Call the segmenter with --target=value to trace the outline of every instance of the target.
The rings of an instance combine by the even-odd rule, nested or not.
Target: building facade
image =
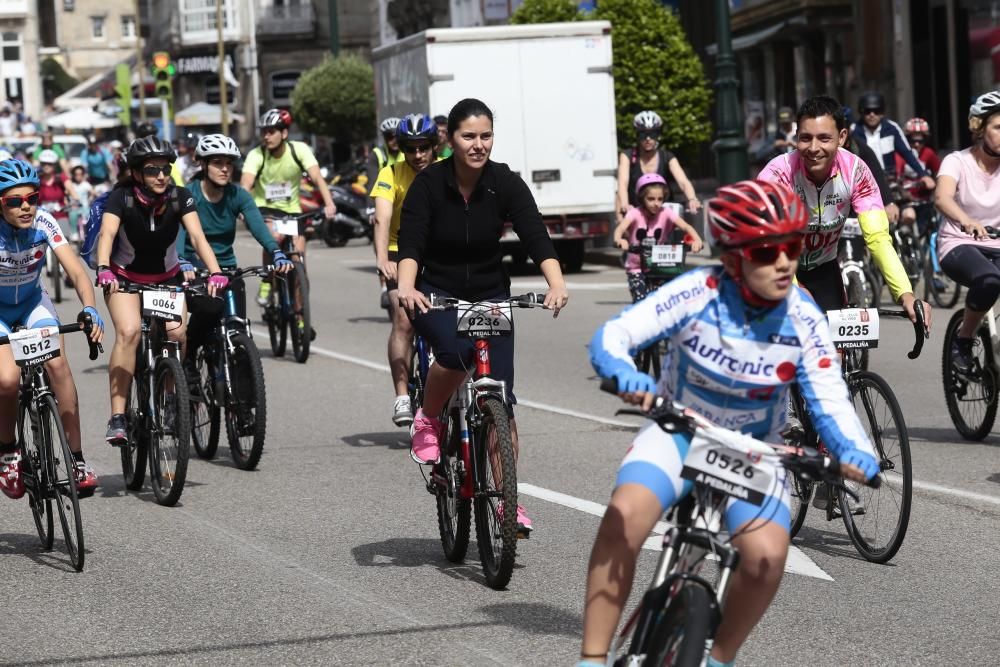
[[[51,57],[60,63],[67,72],[79,80],[84,80],[101,73],[125,60],[135,53],[139,28],[133,0],[37,0],[40,23],[39,54],[41,59]]]
[[[0,80],[3,84],[0,90],[0,97],[6,103],[21,105],[25,113],[34,118],[39,118],[43,110],[42,82],[38,56],[39,40],[39,23],[35,0],[0,0]]]

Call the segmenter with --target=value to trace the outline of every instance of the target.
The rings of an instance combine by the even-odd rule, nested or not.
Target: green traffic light
[[[176,67],[172,62],[167,66],[166,70],[170,77],[171,77],[175,76],[176,72]]]

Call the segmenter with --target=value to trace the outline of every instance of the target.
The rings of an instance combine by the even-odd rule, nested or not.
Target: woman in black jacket
[[[455,153],[451,158],[435,163],[419,173],[408,190],[403,204],[398,244],[398,304],[415,316],[414,327],[430,343],[436,359],[428,374],[422,407],[414,417],[411,455],[418,463],[433,463],[439,459],[440,415],[448,399],[466,378],[466,369],[472,365],[472,341],[457,336],[455,312],[429,311],[429,293],[472,301],[509,297],[510,281],[502,265],[501,239],[505,222],[510,222],[527,252],[542,271],[549,288],[544,301],[557,315],[569,299],[558,259],[532,195],[523,180],[506,165],[489,160],[493,142],[493,113],[479,100],[465,99],[456,104],[448,116],[448,133]],[[513,336],[491,340],[490,354],[493,376],[505,381],[513,404]],[[521,506],[517,509],[519,530],[527,533],[532,525]],[[510,420],[515,453],[518,449],[516,422]]]

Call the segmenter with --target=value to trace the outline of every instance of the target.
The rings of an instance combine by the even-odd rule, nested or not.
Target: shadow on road
[[[368,323],[389,324],[390,322],[388,315],[383,316],[363,316],[347,318],[347,322],[354,324],[361,323]]]
[[[803,526],[792,543],[795,547],[811,549],[830,556],[853,559],[858,561],[867,562],[857,551],[850,539],[844,532],[829,531],[807,526]],[[843,522],[839,518],[829,522],[843,529]],[[883,565],[889,567],[895,567],[895,563],[891,562]]]
[[[352,553],[358,565],[368,567],[385,567],[408,568],[431,566],[444,574],[457,580],[474,582],[484,586],[486,582],[478,561],[453,563],[445,559],[438,540],[423,538],[392,538],[384,541],[361,545],[352,548]],[[475,542],[470,542],[468,556],[474,558],[477,553]],[[515,571],[525,566],[515,563]]]
[[[10,555],[18,555],[26,557],[37,564],[68,573],[76,573],[69,559],[61,531],[59,519],[57,517],[53,528],[56,536],[52,550],[44,551],[35,532],[19,534],[8,533],[0,535],[0,557]],[[32,526],[30,513],[28,513],[26,526]],[[84,554],[91,553],[90,549],[86,548],[86,539],[85,541]]]
[[[911,440],[960,445],[982,445],[997,446],[999,443],[995,440],[990,441],[990,435],[985,440],[981,441],[966,440],[953,428],[919,427],[908,427],[908,434]]]
[[[156,504],[155,496],[149,484],[148,470],[143,487],[136,491],[127,491],[122,474],[101,474],[100,479],[99,493],[101,498],[113,498],[134,497],[149,503]],[[184,484],[184,490],[205,485],[187,478]],[[183,496],[174,507],[184,507]]]
[[[501,603],[480,607],[481,611],[493,617],[496,623],[532,634],[549,635],[559,635],[577,637],[581,634],[582,618],[579,614],[548,604],[540,603]]]
[[[391,450],[409,449],[410,444],[407,431],[402,429],[389,432],[379,432],[355,434],[342,437],[341,440],[346,444],[353,447],[385,447]]]

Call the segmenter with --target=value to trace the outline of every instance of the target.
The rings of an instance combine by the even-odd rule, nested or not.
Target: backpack
[[[116,190],[113,189],[98,196],[91,205],[87,222],[85,226],[83,242],[80,251],[80,256],[91,269],[97,270],[97,257],[96,250],[107,199]],[[178,197],[178,187],[173,187],[169,196],[172,210],[178,215],[180,211],[180,205]],[[135,205],[135,195],[130,193],[125,196],[125,210],[132,210]],[[117,238],[111,252],[117,247]]]
[[[263,145],[258,145],[254,150],[259,150],[262,156],[260,169],[254,176],[254,181],[250,188],[251,192],[255,188],[260,175],[263,171],[269,151],[265,150]],[[306,171],[297,155],[293,141],[287,141],[286,144],[289,149],[293,159],[302,174],[306,174]]]

